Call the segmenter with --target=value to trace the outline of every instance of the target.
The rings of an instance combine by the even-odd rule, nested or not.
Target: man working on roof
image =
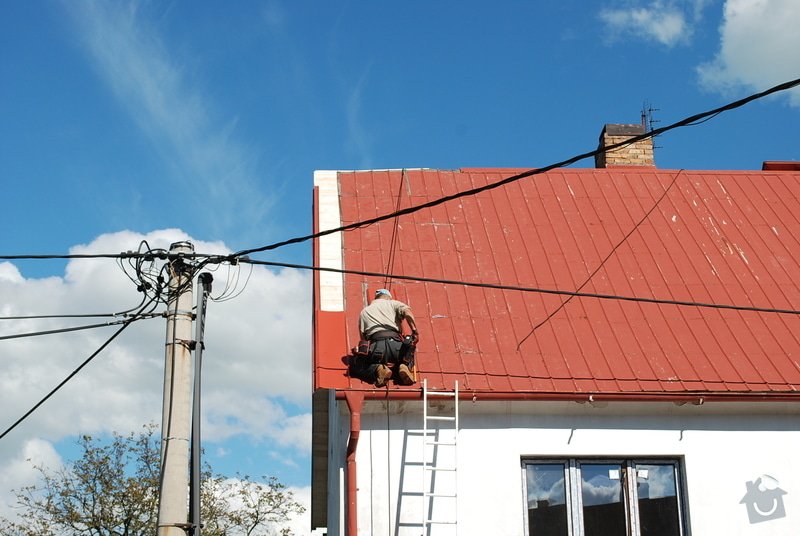
[[[362,341],[369,341],[368,358],[362,369],[368,379],[374,382],[377,387],[383,387],[392,376],[392,368],[394,368],[398,382],[404,385],[410,385],[415,383],[409,369],[409,364],[413,364],[413,347],[418,338],[415,320],[410,307],[402,302],[392,299],[391,293],[385,289],[378,289],[375,294],[375,299],[361,311],[359,318],[359,329]],[[404,319],[410,329],[413,344],[403,343],[401,324]]]

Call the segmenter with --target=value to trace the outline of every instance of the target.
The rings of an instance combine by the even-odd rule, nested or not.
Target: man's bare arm
[[[411,330],[413,338],[418,341],[418,333],[415,319],[412,312],[410,307],[406,307],[403,313],[403,317]]]

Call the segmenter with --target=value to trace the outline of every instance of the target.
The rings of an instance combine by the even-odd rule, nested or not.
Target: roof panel
[[[782,308],[800,308],[800,237],[800,171],[672,171],[649,168],[564,169],[533,176],[491,191],[459,199],[409,215],[343,233],[344,268],[481,283],[626,296]],[[450,386],[457,379],[466,390],[534,395],[579,393],[642,394],[783,394],[800,392],[800,341],[798,316],[734,311],[460,286],[456,284],[422,283],[346,274],[344,322],[315,331],[315,386],[371,388],[346,374],[342,348],[330,349],[318,339],[342,328],[341,346],[357,339],[357,314],[374,288],[389,284],[397,298],[412,304],[421,332],[417,371],[433,383]],[[339,172],[339,199],[342,223],[351,223],[493,182],[520,170],[474,169],[458,171],[406,170]],[[315,311],[315,322],[330,322],[333,317]]]

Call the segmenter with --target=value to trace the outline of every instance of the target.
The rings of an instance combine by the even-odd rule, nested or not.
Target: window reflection
[[[680,536],[680,524],[676,486],[675,466],[671,464],[640,464],[635,464],[641,536]]]
[[[576,459],[546,459],[523,461],[526,490],[528,536],[683,536],[684,512],[681,500],[682,483],[679,460],[640,460]]]
[[[568,536],[565,479],[565,469],[564,464],[554,463],[552,464],[528,464],[526,473],[529,528],[529,536]]]
[[[622,484],[623,466],[617,463],[581,464],[581,490],[583,506],[583,514],[584,532],[586,536],[626,536],[626,517],[623,499],[623,488]]]

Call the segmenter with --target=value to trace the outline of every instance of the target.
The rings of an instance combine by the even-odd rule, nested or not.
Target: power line
[[[119,253],[117,254],[36,254],[8,255],[0,255],[0,260],[39,260],[72,259],[92,259],[103,258],[114,259],[125,258],[130,255],[126,253]]]
[[[0,336],[0,341],[5,340],[38,336],[57,334],[85,330],[93,329],[123,324],[129,321],[130,319],[95,324],[48,330],[10,335]],[[148,314],[134,315],[130,315],[131,318],[138,320],[164,316],[160,313],[146,313]]]
[[[617,243],[577,288],[575,292],[579,292],[583,289],[614,254],[629,238],[634,232],[638,230],[642,223],[648,219],[650,215],[659,205],[675,184],[679,176],[683,173],[684,169],[680,169],[675,175],[667,186],[658,198],[653,204],[627,233]],[[542,320],[537,323],[531,330],[517,345],[517,350],[519,350],[522,344],[538,329],[547,322],[567,305],[571,301],[574,296],[569,296],[557,307],[552,311]]]
[[[34,412],[62,387],[76,375],[130,325],[134,322],[143,318],[140,314],[154,302],[152,300],[141,307],[137,315],[124,321],[122,326],[113,334],[94,352],[86,359],[63,380],[48,393],[38,402],[4,431],[0,435],[1,440]]]
[[[399,225],[399,217],[394,218],[392,236],[389,249],[389,257],[386,272],[391,273],[394,268],[394,261],[396,257],[396,250]],[[401,205],[403,188],[406,176],[406,170],[404,167],[401,172],[401,178],[397,197],[397,201],[395,211],[399,210]],[[383,287],[389,289],[390,289],[390,279],[387,278],[384,282]]]
[[[595,149],[544,167],[525,171],[490,184],[449,195],[419,205],[415,205],[373,218],[303,236],[293,238],[261,247],[246,249],[227,255],[212,255],[195,253],[177,255],[189,259],[206,259],[205,264],[211,263],[234,262],[239,258],[254,253],[272,250],[285,246],[303,242],[338,232],[348,231],[367,226],[400,216],[406,215],[460,198],[491,190],[528,177],[545,173],[640,141],[658,136],[673,129],[701,124],[724,112],[741,107],[755,100],[800,86],[800,78],[780,84],[717,108],[690,116],[666,126],[632,137],[625,141]],[[151,250],[146,253],[129,251],[116,254],[23,255],[0,255],[0,260],[80,259],[106,258],[113,259],[126,259],[153,258],[165,261],[173,257],[165,250]]]
[[[379,278],[386,277],[409,281],[457,285],[463,286],[534,293],[586,298],[670,305],[698,307],[718,309],[781,314],[800,315],[800,310],[710,303],[679,300],[640,297],[540,288],[464,281],[401,275],[357,270],[332,268],[267,261],[260,261],[249,259],[241,259],[241,262],[259,265],[300,269],[366,276]]]
[[[131,317],[137,315],[131,313],[142,306],[148,297],[144,295],[142,300],[134,307],[122,311],[111,313],[98,313],[76,314],[63,314],[39,315],[0,316],[0,320],[19,320],[42,319],[86,318],[93,318],[110,317],[114,318],[123,317]]]
[[[231,255],[227,258],[240,257],[254,253],[277,249],[284,246],[303,242],[338,232],[348,231],[367,226],[403,215],[407,215],[426,208],[430,208],[458,198],[474,195],[503,186],[530,176],[541,174],[570,165],[579,161],[635,143],[639,141],[651,138],[680,127],[697,125],[722,113],[742,106],[750,102],[778,92],[784,91],[800,85],[800,79],[795,79],[712,110],[693,115],[671,124],[633,137],[625,141],[593,150],[544,167],[526,171],[487,185],[463,191],[377,217],[326,230],[261,247],[242,250]]]
[[[0,316],[0,320],[19,320],[42,319],[55,319],[78,318],[90,318],[113,317],[115,318],[120,316],[127,317],[135,316],[133,314],[125,313],[99,313],[95,314],[64,314],[42,315],[5,316]]]

